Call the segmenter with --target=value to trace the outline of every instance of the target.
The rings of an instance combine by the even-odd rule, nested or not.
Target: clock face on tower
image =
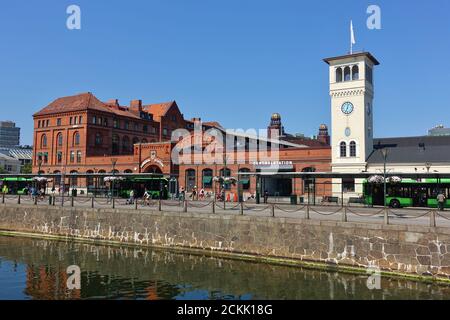
[[[350,102],[346,102],[341,106],[341,110],[344,114],[348,115],[352,113],[354,109],[354,107],[352,103]]]

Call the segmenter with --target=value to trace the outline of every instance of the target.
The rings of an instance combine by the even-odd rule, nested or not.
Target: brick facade
[[[172,131],[182,128],[194,133],[194,124],[202,123],[200,119],[185,120],[175,101],[161,104],[145,105],[139,100],[133,100],[128,107],[121,106],[117,100],[102,102],[89,92],[79,95],[57,99],[34,115],[34,139],[33,172],[51,173],[108,173],[114,170],[118,173],[133,173],[154,172],[177,178],[179,187],[184,187],[189,191],[194,187],[203,188],[208,192],[217,192],[220,187],[216,182],[209,182],[205,175],[219,176],[223,174],[224,165],[221,160],[211,164],[175,164],[170,157],[176,145],[180,147],[181,143],[176,144],[170,141]],[[279,160],[290,164],[290,171],[331,171],[331,149],[327,142],[327,132],[322,125],[318,139],[309,139],[286,136],[286,145],[282,145],[279,155]],[[254,163],[259,160],[259,154],[248,150],[235,152],[231,157],[242,157],[246,160],[244,164],[228,163],[226,167],[229,171],[228,176],[237,177],[240,170],[253,172],[261,169]],[[305,194],[304,182],[299,179],[293,179],[289,188],[284,181],[284,190],[290,190],[292,194]],[[246,195],[256,194],[256,178],[252,176],[242,189]],[[201,124],[202,130],[216,128],[223,132],[223,128],[216,122],[206,122]],[[75,186],[84,187],[90,183],[85,179],[78,179]],[[238,185],[230,185],[227,189],[227,193],[236,193]],[[277,181],[271,181],[272,189],[276,189]],[[329,190],[327,186],[321,191],[328,194]],[[261,181],[261,191],[264,187],[264,181]]]

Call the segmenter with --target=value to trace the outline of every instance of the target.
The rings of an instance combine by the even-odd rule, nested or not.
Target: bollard
[[[21,196],[19,193],[18,198],[18,204],[21,204]]]
[[[74,207],[74,196],[71,196],[71,207]]]
[[[240,214],[243,215],[244,215],[244,205],[242,201],[240,204]]]
[[[135,208],[135,210],[138,210],[138,199],[136,198],[134,202]]]
[[[384,223],[385,225],[389,225],[389,215],[388,210],[389,209],[385,208],[384,213]]]
[[[158,206],[158,211],[160,211],[161,213],[162,209],[162,204],[161,199],[159,199]]]
[[[52,197],[50,194],[49,199],[49,205],[52,205]]]
[[[305,219],[309,220],[310,218],[310,213],[309,202],[306,207],[305,218]]]
[[[92,197],[91,200],[91,208],[94,208],[94,197]]]
[[[115,209],[115,199],[116,198],[112,197],[112,208]]]
[[[187,200],[184,200],[183,205],[183,212],[187,213],[188,209],[187,211],[188,207],[188,203]]]
[[[272,217],[275,217],[275,206],[273,203],[271,206],[271,211]]]
[[[2,196],[2,202],[4,205],[5,201],[5,193],[3,193]]]
[[[343,213],[342,216],[342,222],[347,222],[347,207],[344,207]]]
[[[34,205],[37,205],[38,199],[38,198],[36,195],[34,198]]]
[[[53,206],[57,205],[56,204],[56,196],[53,196]]]
[[[431,211],[430,214],[430,227],[436,227],[436,213],[435,211]]]
[[[212,214],[215,214],[215,200],[213,200],[212,203]]]

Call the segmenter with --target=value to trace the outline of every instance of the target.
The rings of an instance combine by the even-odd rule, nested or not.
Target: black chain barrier
[[[293,210],[285,209],[277,205],[275,205],[274,208],[286,213],[294,213],[304,211],[306,208],[306,206],[304,206],[300,208]]]
[[[251,208],[253,207],[245,206],[244,204],[244,209],[247,210],[257,212],[261,212],[266,210],[272,207],[269,206],[269,205],[262,208],[256,209],[254,208],[256,207]]]
[[[214,202],[212,201],[206,204],[194,204],[191,202],[187,202],[188,206],[188,207],[199,208],[204,208],[210,206],[212,206],[210,205]]]
[[[344,211],[344,208],[340,208],[337,210],[333,212],[321,212],[316,210],[311,207],[309,207],[309,210],[312,212],[316,213],[320,215],[326,216],[330,216],[338,213],[342,211],[343,209]]]
[[[379,215],[384,214],[384,209],[379,210],[374,213],[358,213],[354,211],[347,207],[347,212],[348,212],[357,216],[364,217],[370,217]]]
[[[406,215],[396,213],[392,210],[387,210],[394,215],[394,216],[399,217],[406,219],[415,219],[423,217],[429,215],[429,214],[434,212],[434,210],[431,210],[424,213],[420,215],[416,216],[404,216]]]

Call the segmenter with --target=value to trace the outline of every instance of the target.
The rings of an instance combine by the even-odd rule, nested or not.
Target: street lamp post
[[[115,175],[115,167],[117,162],[117,158],[111,158],[112,168],[112,175],[113,177],[111,185],[111,197],[114,198],[114,191]]]
[[[383,157],[384,164],[383,171],[383,187],[384,193],[383,195],[384,207],[386,207],[386,195],[387,191],[386,176],[387,172],[386,171],[387,158],[389,150],[390,149],[384,148],[380,150],[382,151],[381,152]]]

